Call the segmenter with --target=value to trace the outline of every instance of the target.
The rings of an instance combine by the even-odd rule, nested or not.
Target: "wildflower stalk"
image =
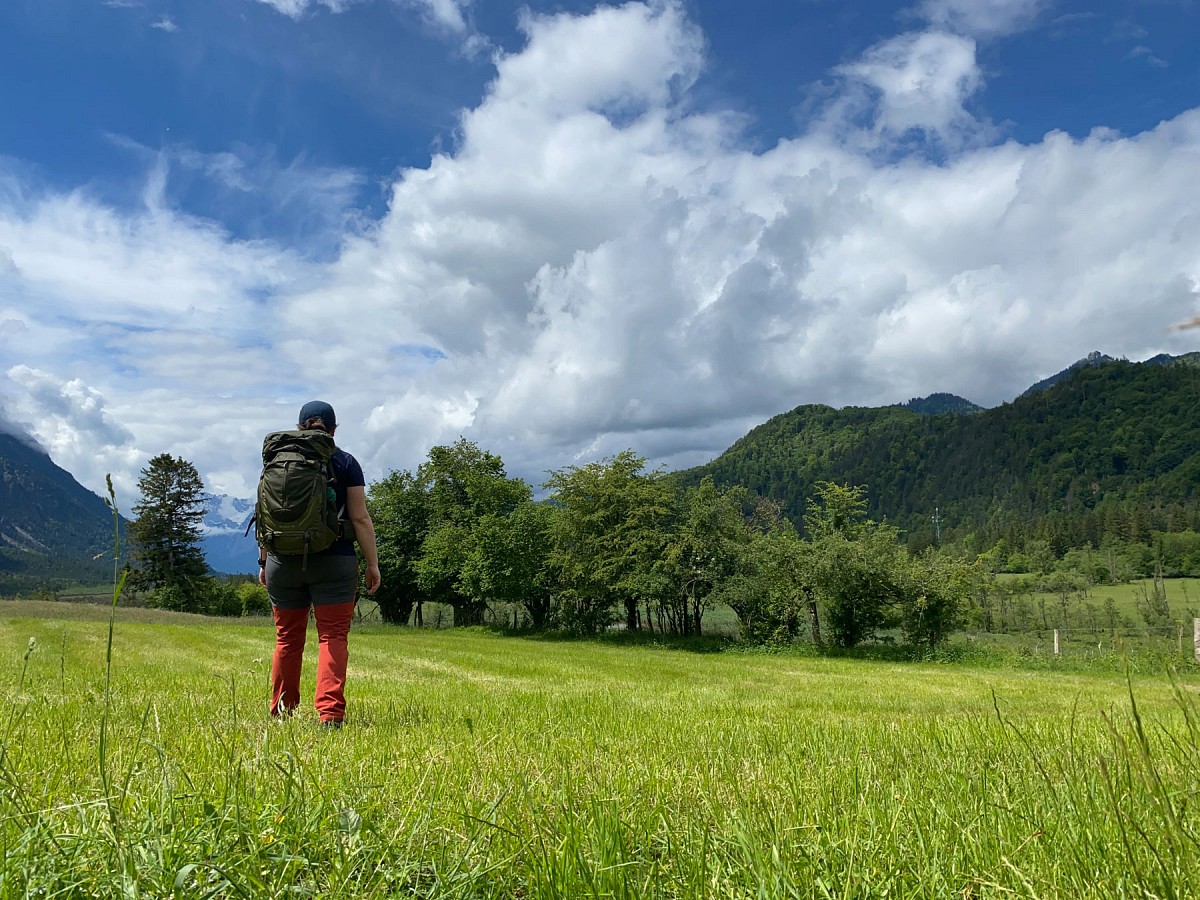
[[[106,481],[108,495],[105,501],[112,510],[114,521],[114,540],[113,557],[114,561],[113,596],[109,617],[106,653],[104,700],[100,727],[99,746],[99,763],[100,775],[105,801],[114,835],[117,831],[117,816],[112,803],[108,773],[107,756],[108,721],[111,703],[111,685],[112,655],[116,609],[128,573],[120,570],[120,519],[115,497],[111,474],[107,474]]]

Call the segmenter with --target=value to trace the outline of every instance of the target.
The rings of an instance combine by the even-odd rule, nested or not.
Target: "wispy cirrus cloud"
[[[397,4],[417,11],[428,24],[456,34],[468,31],[468,12],[471,0],[390,0]],[[292,18],[301,18],[311,9],[323,8],[334,13],[340,13],[359,3],[374,2],[379,0],[257,0]]]
[[[256,0],[258,2],[274,8],[277,12],[292,18],[297,19],[306,14],[310,8],[323,8],[335,13],[343,12],[351,6],[359,2],[367,2],[367,0]]]
[[[463,52],[470,56],[480,55],[491,50],[491,41],[474,27],[471,16],[472,0],[385,0],[403,8],[412,10],[429,30],[459,42]],[[300,20],[312,10],[323,9],[333,13],[342,13],[359,4],[386,1],[382,0],[256,0],[293,19]]]
[[[917,8],[918,13],[934,27],[982,39],[1002,36],[1021,30],[1034,22],[1039,14],[1051,6],[1050,0],[925,0]]]
[[[109,135],[109,141],[142,161],[148,174],[141,199],[149,207],[166,210],[179,206],[186,196],[191,207],[206,211],[211,219],[238,222],[246,237],[270,237],[310,251],[336,245],[347,228],[360,218],[356,208],[368,183],[365,175],[356,169],[312,163],[302,155],[281,161],[272,147],[240,144],[222,151],[203,151],[186,144],[166,144],[153,149],[121,135]]]
[[[1127,54],[1126,59],[1133,60],[1143,60],[1149,65],[1160,68],[1165,68],[1169,67],[1169,63],[1155,54],[1150,48],[1144,45],[1140,45],[1135,47]]]
[[[469,29],[467,14],[471,3],[460,0],[403,0],[404,5],[416,9],[429,24],[455,34],[461,34]]]

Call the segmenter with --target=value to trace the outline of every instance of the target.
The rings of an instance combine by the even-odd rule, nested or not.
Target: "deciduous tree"
[[[506,515],[490,514],[479,519],[473,529],[468,551],[460,572],[459,583],[466,594],[491,602],[507,604],[524,611],[528,623],[535,629],[545,628],[549,622],[556,585],[548,563],[554,507],[527,499]]]
[[[425,463],[418,468],[416,483],[426,493],[428,505],[428,527],[414,568],[418,586],[429,599],[449,604],[454,610],[455,626],[482,624],[490,597],[473,589],[482,589],[483,581],[464,581],[463,573],[484,533],[479,524],[490,517],[506,517],[531,497],[531,490],[524,481],[507,476],[502,459],[463,438],[453,445],[432,447]]]
[[[628,629],[640,627],[639,598],[662,587],[662,576],[654,571],[654,561],[661,559],[668,540],[667,524],[672,511],[672,488],[660,472],[644,472],[645,459],[628,450],[601,461],[551,472],[546,485],[559,512],[554,518],[552,563],[562,579],[564,625],[585,630],[596,630],[612,623],[616,605],[623,605]]]
[[[661,601],[669,630],[682,635],[701,635],[703,614],[711,607],[714,593],[724,582],[738,572],[751,535],[742,509],[747,493],[742,487],[721,491],[717,489],[711,477],[706,477],[698,485],[683,492],[679,500],[679,512],[663,555],[663,567],[669,574],[675,589]]]
[[[422,623],[422,604],[427,599],[417,579],[416,566],[429,525],[429,497],[412,473],[405,471],[393,471],[382,480],[371,485],[367,492],[367,500],[375,528],[380,569],[383,577],[381,585],[374,597],[384,622],[406,625],[416,610],[416,624]]]

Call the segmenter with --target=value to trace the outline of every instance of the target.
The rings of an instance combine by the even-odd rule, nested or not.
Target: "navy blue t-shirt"
[[[330,461],[336,481],[334,488],[339,519],[350,518],[347,503],[347,487],[365,487],[365,478],[360,465],[352,455],[342,449],[336,449]],[[355,546],[353,541],[345,540],[338,540],[323,553],[343,555],[355,555]]]

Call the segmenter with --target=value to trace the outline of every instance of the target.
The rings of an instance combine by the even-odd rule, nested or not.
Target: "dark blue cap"
[[[298,424],[303,425],[310,419],[320,419],[329,430],[336,426],[336,418],[333,406],[323,401],[315,400],[308,402],[301,408],[298,419]]]

